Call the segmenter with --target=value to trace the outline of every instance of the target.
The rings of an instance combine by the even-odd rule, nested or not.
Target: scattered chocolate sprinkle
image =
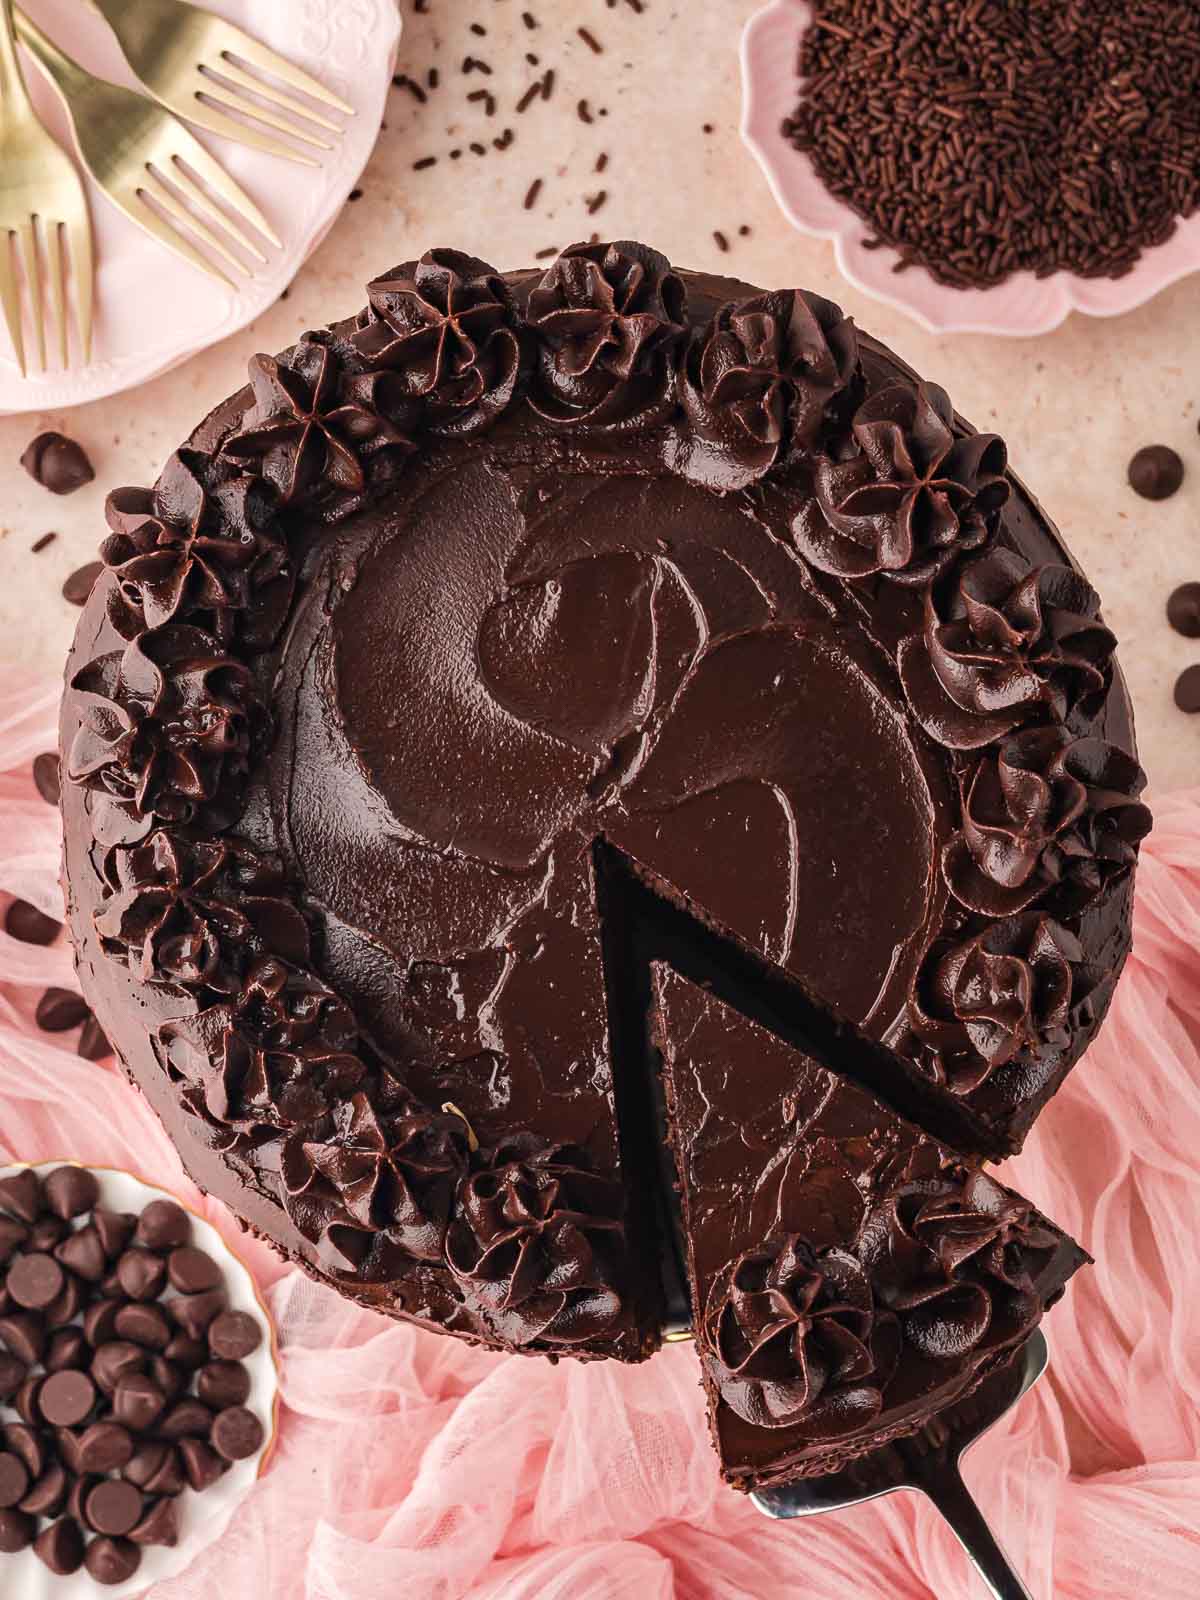
[[[496,149],[502,151],[507,149],[514,142],[515,134],[511,128],[505,128],[502,135],[493,140],[493,144]]]
[[[493,70],[489,63],[468,54],[463,61],[461,70],[465,75],[474,72],[479,72],[485,75],[491,75]]]
[[[577,113],[580,120],[586,124],[592,124],[594,120],[586,98],[579,100],[577,107]]]
[[[53,1033],[69,1031],[81,1025],[90,1014],[89,1008],[80,996],[63,988],[52,986],[45,991],[37,1004],[35,1015],[36,1023],[43,1031]]]
[[[354,202],[360,199],[363,195],[364,191],[360,188],[356,187],[350,191],[347,198],[349,202]]]
[[[429,0],[414,0],[413,10],[415,14],[426,14],[428,9]]]
[[[598,55],[603,53],[603,46],[589,29],[581,26],[576,30],[578,36],[593,53]]]
[[[539,26],[538,22],[530,12],[527,10],[522,13],[522,20],[526,28],[532,31]]]
[[[541,83],[534,83],[526,89],[516,104],[515,109],[518,114],[523,114],[541,93]]]
[[[434,90],[438,88],[440,83],[440,75],[439,70],[435,65],[429,69],[427,76],[427,84],[430,90]]]
[[[421,104],[427,103],[427,95],[425,90],[416,82],[404,74],[397,74],[392,81],[394,86],[404,88]]]
[[[1183,482],[1184,468],[1182,460],[1176,451],[1166,445],[1151,445],[1139,449],[1131,459],[1128,469],[1128,482],[1135,492],[1144,498],[1154,501],[1166,499],[1175,493]]]
[[[74,605],[82,607],[87,601],[96,580],[104,569],[102,562],[95,561],[86,564],[72,572],[63,583],[61,592],[65,600]]]
[[[31,547],[31,551],[35,554],[39,553],[53,543],[57,537],[57,533],[52,531],[44,534],[37,539]]]
[[[470,31],[477,36],[483,37],[487,35],[487,27],[477,22],[475,22],[470,25]]]
[[[487,146],[477,142],[471,142],[468,148],[475,154],[479,156],[487,155]]]
[[[596,161],[594,168],[594,172],[598,174],[604,172],[608,166],[609,156],[607,152],[601,152]]]
[[[45,914],[34,905],[21,899],[16,899],[8,906],[4,919],[4,930],[14,938],[24,943],[39,946],[48,946],[56,939],[62,928],[62,923]]]
[[[560,252],[557,246],[546,247],[535,252],[535,259],[540,260],[545,260],[557,256]]]
[[[57,806],[60,800],[61,786],[59,756],[53,752],[42,752],[35,757],[31,767],[34,784],[41,798],[49,804]]]
[[[752,230],[750,225],[742,223],[737,230],[740,237],[750,237]]]
[[[553,68],[548,68],[541,81],[541,90],[542,96],[545,101],[549,101],[553,93],[556,80],[556,74]]]
[[[589,215],[593,215],[600,210],[607,200],[608,194],[607,190],[602,189],[590,197],[585,196],[586,206]]]
[[[531,210],[536,203],[543,186],[543,180],[539,177],[530,184],[523,201],[524,209]]]
[[[60,495],[68,495],[94,479],[94,470],[86,453],[77,442],[56,431],[47,431],[35,437],[20,457],[20,463],[34,480],[51,492]]]
[[[460,160],[463,153],[462,148],[454,148],[449,153],[449,158],[453,161]]]
[[[526,52],[525,59],[528,64],[535,67],[540,65],[540,57],[533,52]]]
[[[728,252],[730,247],[727,236],[721,230],[714,230],[712,236],[720,251],[724,253]]]
[[[989,286],[1025,269],[1041,277],[1063,269],[1088,277],[1119,276],[1129,271],[1144,249],[1163,242],[1200,201],[1200,8],[1183,0],[1070,0],[1008,0],[1003,6],[956,0],[921,6],[910,0],[819,0],[801,42],[797,70],[805,91],[781,131],[813,163],[826,188],[863,218],[876,242],[899,250],[896,270],[923,265],[937,281],[953,287]]]
[[[1179,586],[1174,590],[1167,601],[1166,614],[1171,627],[1185,637],[1192,638],[1200,637],[1200,582],[1190,582]]]
[[[713,123],[705,122],[702,126],[702,130],[706,135],[710,135],[715,131]]]
[[[1200,712],[1200,664],[1194,664],[1183,671],[1177,679],[1174,690],[1174,700],[1177,707],[1182,711],[1189,714]]]
[[[437,156],[430,155],[419,159],[413,163],[413,170],[419,171],[428,169],[437,164]]]

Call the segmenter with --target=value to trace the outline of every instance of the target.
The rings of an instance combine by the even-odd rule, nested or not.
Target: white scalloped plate
[[[108,396],[144,382],[247,325],[273,303],[332,226],[368,160],[377,139],[402,27],[395,0],[204,0],[208,9],[229,18],[318,78],[357,110],[331,152],[319,154],[320,168],[304,167],[192,129],[263,210],[283,241],[282,252],[263,244],[270,261],[237,290],[222,286],[143,234],[87,182],[97,249],[95,358],[87,369],[20,376],[5,331],[0,325],[0,413],[59,409]],[[130,86],[136,85],[103,18],[80,0],[23,0],[32,15],[92,71]],[[73,148],[64,112],[26,56],[26,77],[45,122],[68,150]]]
[[[265,1468],[275,1444],[278,1415],[278,1358],[274,1327],[250,1271],[211,1225],[185,1205],[191,1218],[193,1242],[219,1262],[223,1269],[230,1308],[251,1314],[263,1330],[262,1344],[245,1362],[251,1374],[252,1389],[248,1405],[264,1424],[264,1443],[255,1456],[235,1464],[211,1488],[199,1495],[187,1489],[178,1500],[180,1537],[175,1547],[146,1547],[138,1573],[122,1585],[98,1586],[84,1568],[68,1578],[54,1576],[30,1548],[18,1555],[0,1555],[0,1595],[5,1600],[93,1600],[101,1594],[116,1600],[133,1600],[153,1585],[178,1575],[223,1535],[233,1516]],[[151,1201],[164,1198],[183,1205],[175,1196],[121,1170],[94,1167],[104,1207],[137,1214]],[[0,1168],[0,1177],[10,1176],[30,1165],[40,1175],[72,1162],[18,1163]],[[0,1407],[5,1422],[18,1420],[9,1407]],[[250,1600],[239,1595],[228,1600]]]
[[[808,0],[774,0],[748,20],[741,43],[743,95],[742,137],[761,165],[777,201],[790,223],[804,233],[833,241],[839,270],[852,285],[882,302],[904,312],[933,333],[987,333],[1023,338],[1049,332],[1075,310],[1097,317],[1117,316],[1133,309],[1200,267],[1200,213],[1180,223],[1169,241],[1143,253],[1133,270],[1120,279],[1084,279],[1063,272],[1041,280],[1026,272],[987,290],[959,290],[941,286],[924,270],[913,267],[895,274],[896,251],[887,248],[867,249],[862,241],[870,234],[862,219],[825,189],[808,157],[791,146],[780,131],[783,120],[794,111],[800,94],[797,67],[799,41],[812,13]]]

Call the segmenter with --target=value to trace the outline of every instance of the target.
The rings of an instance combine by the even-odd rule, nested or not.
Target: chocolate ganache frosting
[[[374,281],[362,314],[251,363],[250,383],[198,427],[152,488],[111,494],[103,571],[79,624],[61,716],[67,883],[81,979],[99,1020],[201,1182],[292,1258],[368,1304],[506,1349],[640,1358],[658,1345],[664,1314],[644,1067],[615,1041],[609,1012],[627,990],[603,908],[637,883],[825,1022],[843,1070],[969,1155],[1014,1150],[1098,1026],[1128,947],[1132,867],[1148,824],[1125,696],[1096,597],[1006,463],[1005,452],[824,299],[682,272],[644,244],[574,246],[544,271],[509,272],[439,249]],[[817,1331],[765,1341],[801,1351],[800,1388],[865,1387],[902,1308],[882,1301],[867,1254],[853,1268],[809,1243],[750,1257],[731,1281],[750,1322],[723,1320],[722,1349],[753,1348],[761,1294],[789,1296]]]

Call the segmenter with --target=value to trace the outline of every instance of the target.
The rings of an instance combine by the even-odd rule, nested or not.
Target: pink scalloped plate
[[[284,243],[281,251],[264,244],[269,260],[235,289],[203,274],[144,234],[86,180],[97,250],[94,358],[89,366],[20,376],[7,335],[0,322],[0,414],[58,410],[111,395],[141,384],[242,328],[273,304],[338,218],[376,143],[398,46],[402,22],[394,0],[204,0],[208,9],[227,17],[319,79],[356,109],[332,150],[321,152],[319,168],[302,166],[194,129],[199,139],[260,206]],[[130,87],[137,85],[101,15],[79,0],[24,0],[32,16],[92,71]],[[27,57],[24,72],[41,115],[65,149],[73,150],[69,126],[59,104]]]
[[[1063,272],[1041,280],[1025,272],[987,290],[958,290],[939,285],[921,268],[895,273],[896,251],[865,248],[869,230],[857,215],[825,189],[808,158],[789,144],[780,130],[784,119],[794,111],[799,95],[797,61],[800,38],[813,13],[808,0],[773,0],[745,26],[741,47],[743,90],[742,137],[761,165],[780,208],[798,231],[833,242],[839,270],[852,285],[882,302],[904,312],[933,333],[985,333],[1027,338],[1053,330],[1074,310],[1096,317],[1117,316],[1140,306],[1162,290],[1200,268],[1200,213],[1180,223],[1168,242],[1144,252],[1132,271],[1120,279],[1085,279]]]

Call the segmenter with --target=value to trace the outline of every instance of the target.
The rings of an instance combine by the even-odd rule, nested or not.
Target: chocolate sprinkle
[[[35,541],[31,547],[31,552],[37,554],[47,548],[57,537],[57,533],[52,531],[42,535]]]

